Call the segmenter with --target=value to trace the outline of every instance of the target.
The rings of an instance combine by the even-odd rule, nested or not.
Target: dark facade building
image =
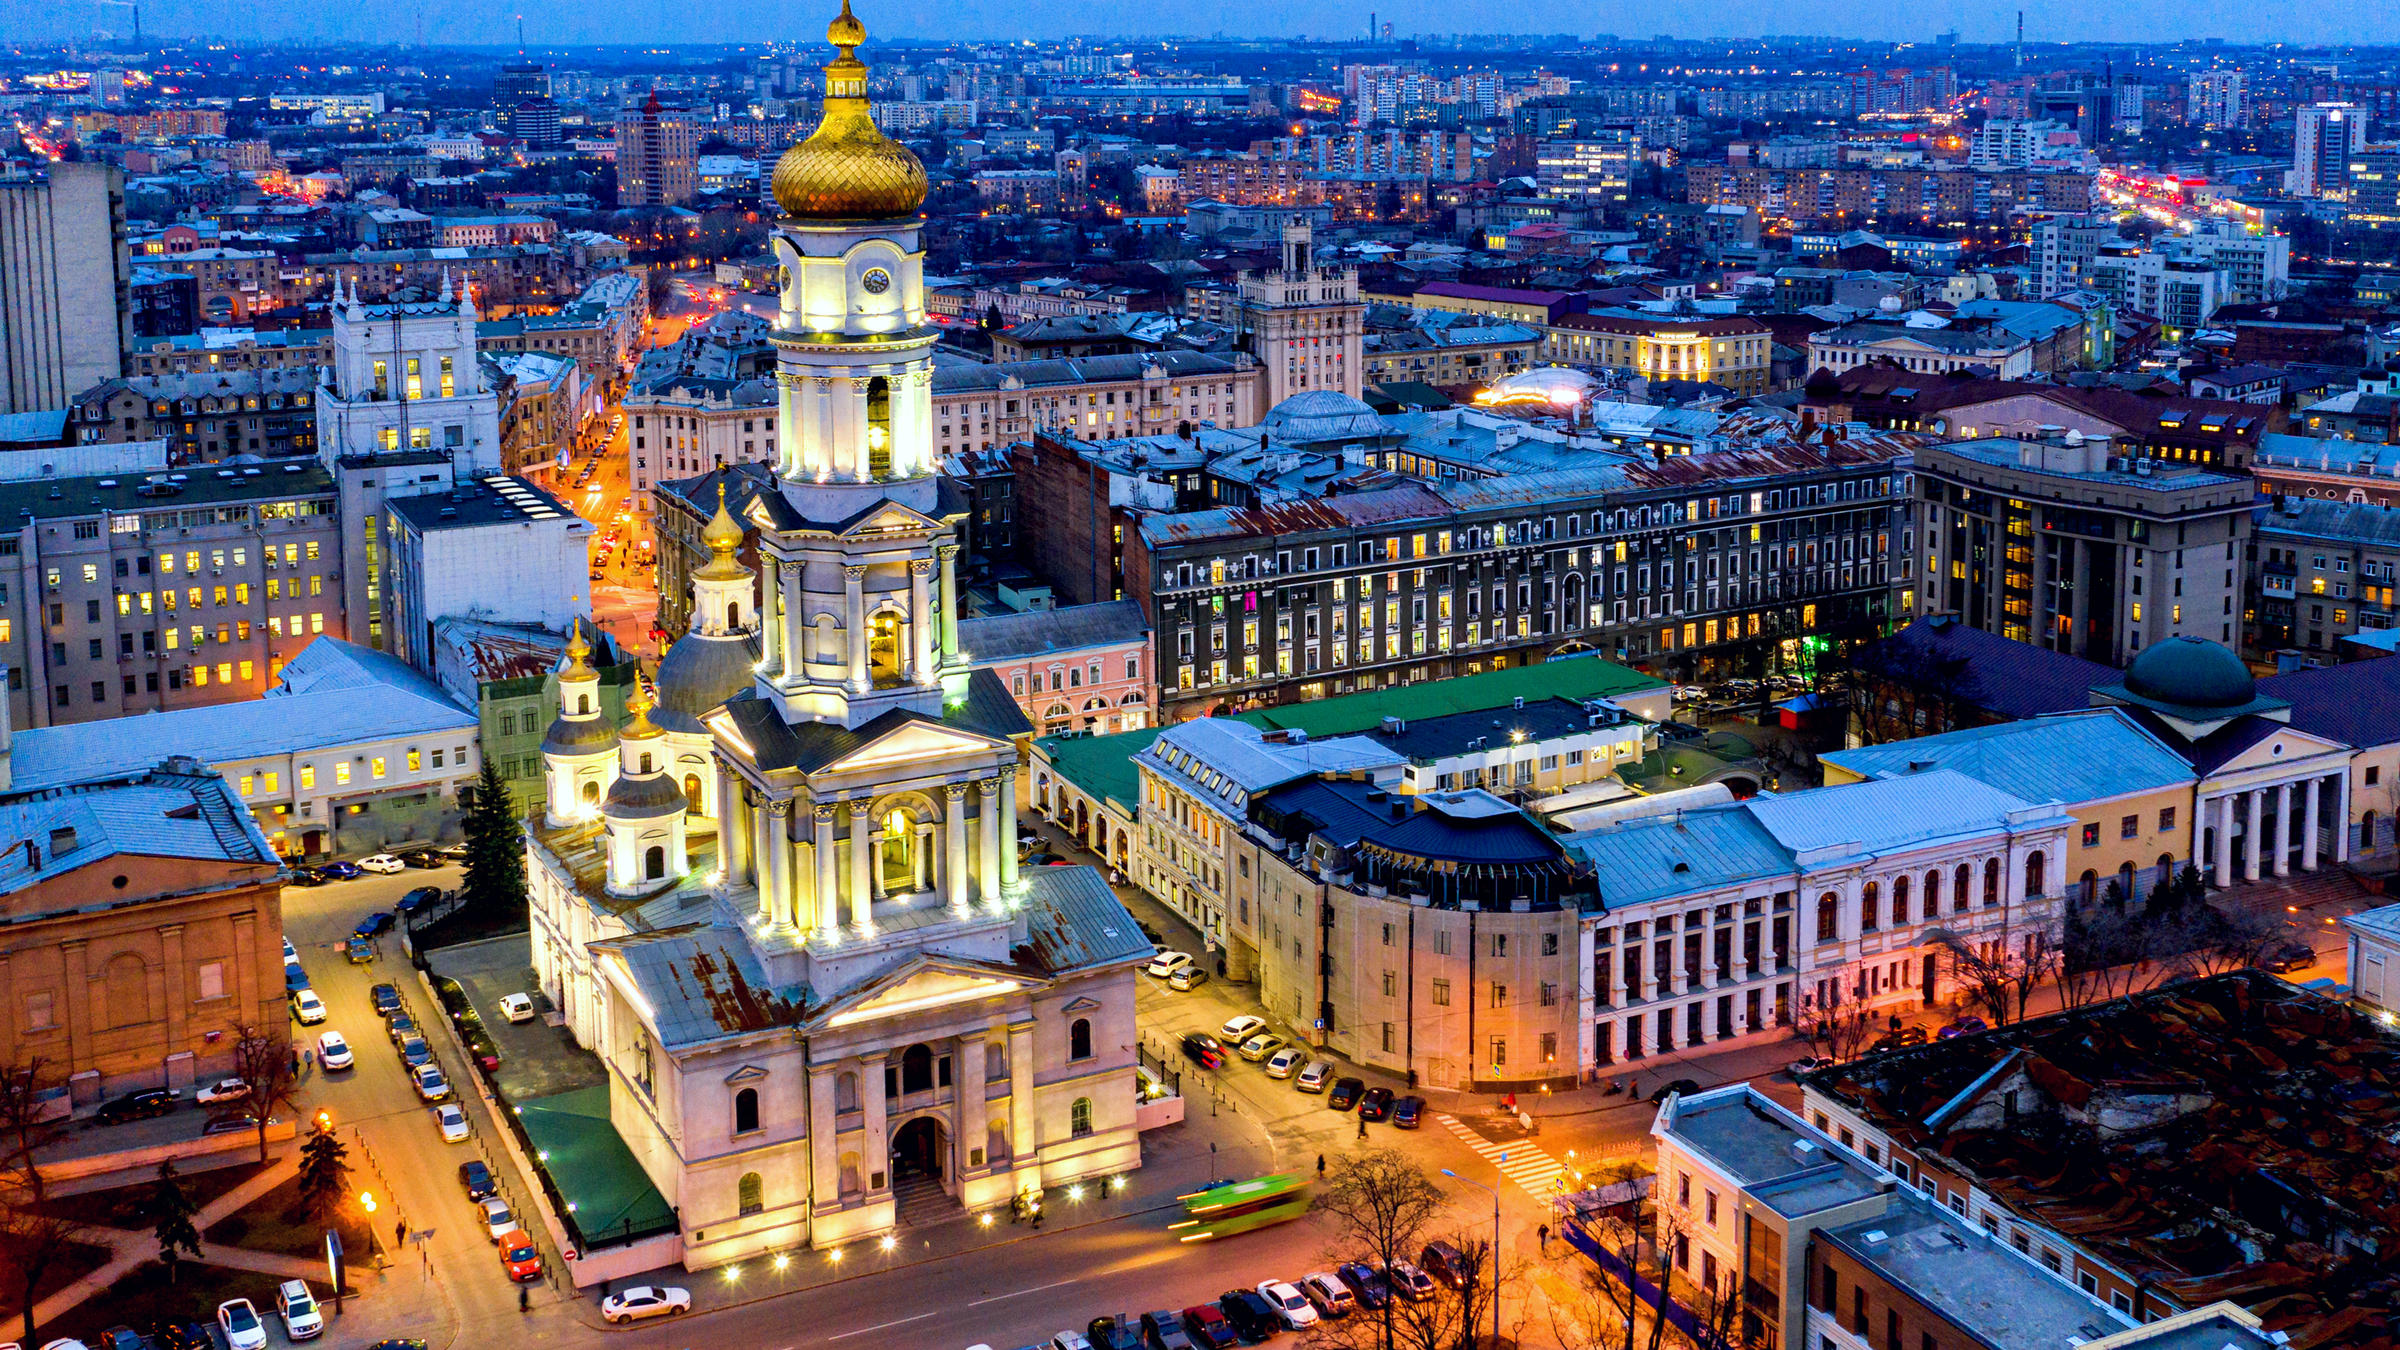
[[[136,339],[168,338],[193,334],[198,331],[199,306],[197,279],[191,275],[172,273],[150,268],[135,268],[129,284],[132,332]]]

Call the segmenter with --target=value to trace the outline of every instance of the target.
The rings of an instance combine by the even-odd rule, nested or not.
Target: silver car
[[[1325,1091],[1335,1072],[1335,1067],[1329,1060],[1312,1060],[1299,1072],[1294,1085],[1300,1092],[1321,1093]]]

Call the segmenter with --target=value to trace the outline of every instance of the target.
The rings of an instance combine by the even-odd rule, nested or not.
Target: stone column
[[[863,579],[867,568],[861,565],[846,565],[844,569],[845,587],[845,623],[848,653],[848,679],[853,693],[866,693],[870,687],[869,652],[869,637],[866,627],[866,609],[863,594]]]
[[[1003,775],[999,796],[1001,849],[999,854],[1003,896],[1014,896],[1018,889],[1018,862],[1016,841],[1017,811],[1015,776],[1013,770]]]
[[[986,1047],[979,1034],[958,1037],[955,1049],[958,1149],[962,1170],[979,1173],[990,1161],[984,1152],[988,1147],[988,1125],[986,1117]]]
[[[189,1049],[187,1020],[191,1002],[186,983],[184,924],[174,923],[158,927],[164,977],[165,1047],[171,1075],[177,1062],[189,1066],[189,1060],[175,1061],[173,1057],[182,1055]],[[186,1085],[170,1080],[169,1086],[178,1087]]]
[[[754,854],[750,847],[746,788],[720,763],[715,768],[716,816],[720,848],[720,859],[725,887],[736,887],[751,882],[750,869]]]
[[[813,924],[820,932],[830,935],[840,924],[840,908],[834,828],[835,806],[829,802],[819,802],[814,805],[812,816],[815,883]]]
[[[848,802],[850,821],[851,882],[848,911],[844,918],[853,926],[864,931],[871,919],[871,898],[875,892],[872,877],[872,822],[868,812],[869,803],[862,797]]]
[[[937,674],[934,639],[936,623],[932,611],[930,595],[932,560],[912,560],[909,565],[911,594],[909,626],[908,677],[911,684],[920,685],[932,682]]]
[[[2219,817],[2213,859],[2213,868],[2216,886],[2228,889],[2233,883],[2231,864],[2231,840],[2233,825],[2234,799],[2231,793],[2215,799]]]
[[[912,870],[912,892],[919,893],[930,891],[933,885],[931,873],[935,830],[930,821],[920,825],[912,822],[913,845],[911,850]]]
[[[2278,783],[2275,788],[2277,817],[2274,833],[2275,852],[2272,861],[2273,874],[2279,878],[2288,876],[2290,871],[2289,859],[2294,831],[2291,783]]]
[[[2335,838],[2335,863],[2340,864],[2348,863],[2350,857],[2351,817],[2351,772],[2346,766],[2338,778],[2338,788],[2333,816],[2336,823]],[[2371,853],[2375,842],[2371,838],[2361,841]]]
[[[940,564],[939,597],[940,601],[941,650],[944,657],[955,656],[958,650],[957,631],[957,616],[956,558],[960,548],[956,545],[941,545],[936,548]]]
[[[2321,791],[2325,777],[2321,775],[2307,780],[2304,807],[2305,818],[2302,831],[2303,871],[2317,871],[2319,847],[2319,824],[2321,817]]]
[[[783,825],[783,812],[788,811],[788,803],[768,802],[759,810],[758,845],[763,866],[760,882],[762,912],[769,922],[779,924],[797,922],[794,891],[789,873],[790,852]]]
[[[762,552],[760,556],[764,613],[760,618],[761,658],[760,672],[770,675],[779,673],[785,667],[784,616],[785,606],[781,591],[781,570],[777,562]]]
[[[840,1185],[836,1111],[837,1100],[835,1084],[838,1065],[811,1066],[808,1072],[808,1105],[809,1149],[813,1208],[820,1213],[838,1206]]]
[[[1032,1045],[1033,1025],[1029,1022],[1009,1026],[1009,1066],[1011,1078],[1010,1119],[1010,1143],[1012,1164],[1019,1172],[1018,1187],[1039,1183],[1039,1154]],[[1033,1169],[1030,1177],[1023,1174],[1026,1168]]]
[[[859,1062],[861,1104],[863,1109],[863,1138],[861,1142],[862,1186],[870,1193],[887,1190],[890,1186],[884,1064],[881,1056],[863,1056]]]
[[[993,778],[977,781],[980,816],[980,865],[977,869],[978,896],[987,907],[998,908],[1001,904],[999,857],[1000,844],[998,828],[999,819],[998,800],[1002,780]]]
[[[2264,790],[2252,789],[2246,793],[2246,822],[2244,880],[2254,883],[2261,879],[2261,839]]]
[[[968,905],[968,887],[969,865],[965,812],[967,785],[963,783],[945,784],[945,848],[943,860],[942,890],[946,904],[954,911],[964,912]]]

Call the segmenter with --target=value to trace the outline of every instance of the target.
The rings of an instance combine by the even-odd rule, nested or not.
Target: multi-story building
[[[2382,504],[2286,496],[2256,510],[2249,570],[2254,585],[2244,602],[2246,640],[2261,654],[2291,647],[2329,655],[2341,651],[2345,637],[2391,629],[2400,621],[2400,510]]]
[[[1420,323],[1406,328],[1373,330],[1365,336],[1362,353],[1364,383],[1419,382],[1440,388],[1481,387],[1493,380],[1531,368],[1544,340],[1539,330],[1524,325],[1504,323]]]
[[[933,392],[936,440],[942,454],[998,450],[1041,431],[1097,440],[1165,434],[1204,423],[1230,428],[1253,426],[1265,406],[1259,401],[1264,367],[1249,353],[1160,352],[949,366],[935,370]]]
[[[558,499],[524,479],[495,473],[459,482],[443,491],[393,496],[384,503],[383,559],[388,579],[383,586],[384,648],[429,675],[433,672],[438,651],[437,624],[444,618],[464,616],[562,631],[590,606],[589,549],[597,530]]]
[[[319,367],[331,362],[331,329],[271,330],[210,328],[190,335],[164,336],[136,343],[128,354],[128,376],[217,373]]]
[[[663,481],[651,488],[652,530],[656,540],[656,581],[659,597],[656,622],[670,643],[690,630],[692,582],[696,573],[708,563],[711,553],[702,535],[720,500],[737,520],[748,520],[751,500],[761,491],[772,490],[775,466],[762,460],[729,464],[694,478]],[[755,538],[745,539],[742,561],[756,572]],[[763,603],[763,596],[753,596],[753,609]]]
[[[1541,142],[1536,159],[1536,181],[1543,196],[1592,208],[1622,207],[1630,198],[1632,174],[1642,161],[1642,142],[1638,136],[1624,132],[1603,135],[1598,132],[1574,139]]]
[[[1739,317],[1669,317],[1628,310],[1605,310],[1592,313],[1564,314],[1548,322],[1542,354],[1551,362],[1628,373],[1652,380],[1685,380],[1715,382],[1747,396],[1769,393],[1774,332],[1754,319]]]
[[[2034,222],[2031,228],[2031,248],[2036,296],[2043,299],[2070,290],[2086,288],[2091,284],[2090,266],[2102,246],[2119,240],[2118,222],[2112,217],[2104,215],[2056,215]]]
[[[1913,374],[1942,375],[1963,371],[1978,371],[2002,380],[2020,380],[2034,370],[2033,342],[2004,330],[1977,331],[1953,328],[1916,328],[1897,324],[1855,323],[1811,333],[1807,341],[1809,369],[1839,374],[1869,365],[1888,365]]]
[[[454,704],[472,713],[477,751],[494,764],[514,803],[529,813],[547,805],[547,780],[540,748],[558,705],[557,672],[563,665],[567,636],[534,626],[453,617],[437,621],[434,679]],[[586,619],[574,625],[591,649],[587,661],[597,676],[594,695],[603,718],[613,728],[626,723],[629,694],[642,681],[639,659]]]
[[[2299,197],[2346,197],[2351,157],[2365,147],[2369,119],[2366,109],[2355,103],[2319,102],[2294,109],[2293,164],[2285,179],[2286,190]]]
[[[2188,118],[2194,124],[2207,130],[2235,130],[2246,126],[2249,115],[2245,73],[2239,70],[2216,69],[2197,73],[2188,82]]]
[[[1155,692],[1150,665],[1153,655],[1150,629],[1139,605],[1128,599],[1022,613],[1002,613],[960,620],[960,644],[976,670],[987,670],[1004,683],[1038,736],[1072,732],[1096,735],[1138,730],[1152,724]]]
[[[616,122],[616,169],[620,207],[681,206],[691,201],[697,191],[696,169],[698,129],[684,110],[663,108],[654,89],[639,108],[621,111]]]
[[[1928,226],[2010,220],[2028,213],[2087,213],[2095,207],[2096,175],[2080,171],[2007,170],[1985,171],[1956,167],[1865,168],[1855,167],[1775,169],[1762,164],[1689,162],[1684,166],[1685,200],[1696,203],[1737,205],[1757,210],[1769,222],[1899,221]]]
[[[1928,446],[1916,458],[1922,552],[1913,568],[1923,585],[1922,613],[1954,615],[1972,627],[2121,668],[2141,651],[2177,636],[2197,636],[2228,644],[2237,640],[2254,487],[2245,475],[2123,451],[2110,440],[2068,432],[2052,436],[1959,440]]]
[[[1807,401],[1827,420],[1957,440],[2065,435],[2113,441],[2121,454],[2144,453],[2159,461],[2205,466],[2220,472],[2246,471],[2262,447],[2290,421],[2279,407],[2195,398],[2158,399],[2120,390],[1953,376],[1940,382],[1884,364],[1850,370],[1832,380],[1811,379]]]
[[[230,370],[109,378],[80,393],[69,408],[70,432],[80,444],[166,441],[174,464],[208,464],[238,455],[276,457],[313,455],[317,452],[316,367],[294,364]]]
[[[1364,311],[1355,266],[1319,263],[1314,254],[1311,228],[1304,220],[1284,226],[1280,267],[1241,275],[1238,326],[1262,371],[1259,404],[1270,408],[1299,392],[1329,390],[1355,399],[1362,389],[1362,350]]]
[[[124,352],[133,345],[132,265],[126,234],[123,177],[118,169],[100,163],[53,162],[41,177],[0,178],[0,415],[57,409],[97,382],[124,374]]]

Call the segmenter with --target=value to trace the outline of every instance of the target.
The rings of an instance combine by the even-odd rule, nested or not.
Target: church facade
[[[746,506],[767,586],[735,559],[744,527],[721,504],[705,535],[713,560],[693,577],[693,629],[661,661],[657,691],[620,734],[608,725],[578,650],[560,676],[561,709],[544,746],[550,805],[527,831],[535,971],[575,1037],[608,1066],[613,1125],[681,1218],[685,1265],[695,1269],[802,1245],[833,1248],[910,1222],[1136,1167],[1134,973],[1151,946],[1099,874],[1088,868],[1017,869],[1014,738],[1030,730],[1005,686],[958,651],[955,563],[967,501],[937,475],[919,231],[926,176],[912,154],[877,131],[868,112],[862,26],[845,8],[831,28],[824,121],[778,163],[778,488]]]

